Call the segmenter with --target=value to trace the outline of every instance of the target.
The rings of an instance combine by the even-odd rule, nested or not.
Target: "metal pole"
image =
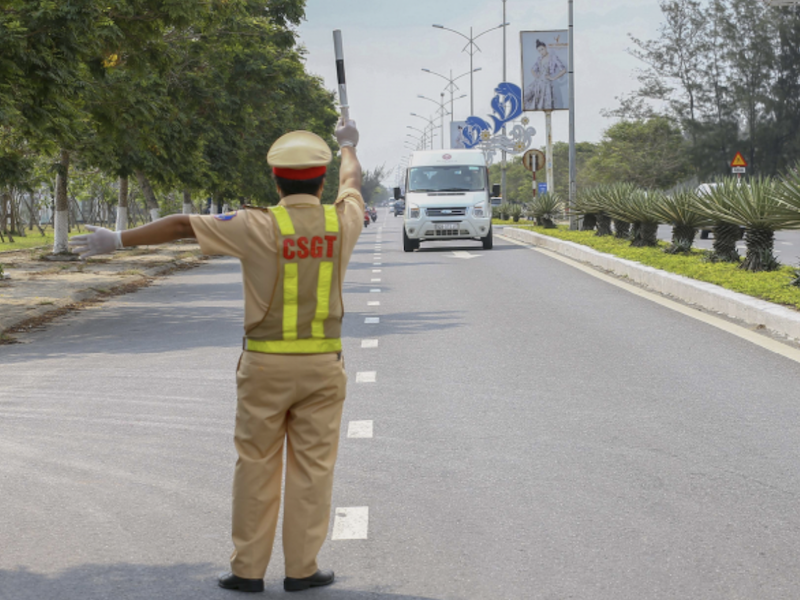
[[[506,82],[507,78],[507,39],[506,0],[503,0],[503,82]],[[501,195],[504,203],[507,201],[507,153],[504,149],[502,152],[501,173]],[[505,123],[502,130],[503,136],[507,136],[507,129]]]
[[[554,180],[553,142],[552,125],[552,111],[545,111],[546,117],[546,154],[546,175],[547,179],[548,193],[554,193],[555,189]]]
[[[450,91],[451,113],[451,124],[454,120],[454,90],[452,70],[451,68],[450,73]]]
[[[573,208],[575,204],[577,192],[576,179],[577,166],[576,159],[575,130],[575,97],[574,56],[574,0],[569,0],[569,97],[570,107],[569,114],[569,187],[569,208],[570,230],[576,230],[578,224],[574,214]]]
[[[441,137],[441,147],[443,151],[445,147],[444,144],[444,118],[445,114],[444,103],[445,102],[444,97],[445,97],[444,92],[441,92],[440,99],[440,115]]]
[[[470,31],[470,47],[469,45],[470,53],[470,102],[471,100],[470,109],[470,116],[474,116],[474,71],[473,66],[474,50],[472,46],[473,42],[473,29],[471,26]]]

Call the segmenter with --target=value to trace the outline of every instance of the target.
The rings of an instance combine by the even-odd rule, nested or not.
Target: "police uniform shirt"
[[[190,221],[202,252],[208,256],[222,255],[236,257],[241,261],[243,276],[245,308],[245,331],[249,332],[261,322],[268,309],[278,275],[278,264],[276,257],[279,251],[273,215],[265,211],[247,209],[224,215],[192,215]],[[346,274],[346,269],[363,227],[364,203],[360,192],[354,189],[346,189],[341,192],[335,203],[339,217],[342,236],[342,281]],[[319,199],[312,195],[295,195],[283,198],[278,205],[290,208],[297,205],[321,204]]]

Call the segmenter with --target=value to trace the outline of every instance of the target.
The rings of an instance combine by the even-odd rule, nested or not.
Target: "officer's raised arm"
[[[357,157],[355,149],[359,140],[359,133],[356,127],[355,121],[351,120],[344,122],[340,119],[335,132],[335,136],[341,148],[340,183],[339,193],[349,189],[353,189],[360,192],[362,180],[362,169]]]

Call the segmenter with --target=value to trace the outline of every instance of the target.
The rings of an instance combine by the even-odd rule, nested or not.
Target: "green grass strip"
[[[7,234],[3,234],[7,242],[0,241],[0,252],[12,251],[30,249],[40,247],[48,247],[47,250],[51,250],[54,243],[54,235],[52,227],[46,227],[44,236],[36,229],[31,231],[26,229],[26,236],[13,235],[14,243],[9,243]],[[88,233],[84,228],[81,232],[74,230],[69,234],[69,238],[78,235]]]
[[[604,253],[609,254],[672,273],[721,286],[727,289],[796,309],[800,309],[800,288],[789,285],[794,278],[794,268],[787,265],[776,271],[755,273],[739,269],[735,264],[725,263],[712,263],[704,261],[707,251],[695,248],[690,255],[672,255],[664,253],[663,249],[671,245],[666,242],[661,242],[659,248],[632,248],[629,241],[617,239],[612,236],[597,237],[594,232],[571,231],[565,226],[560,226],[556,229],[550,229],[509,221],[493,220],[494,224],[511,226],[529,230],[555,238],[583,245]]]

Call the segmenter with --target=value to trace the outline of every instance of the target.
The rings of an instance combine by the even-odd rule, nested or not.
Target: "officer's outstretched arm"
[[[69,243],[73,250],[80,254],[82,259],[101,254],[107,254],[127,246],[156,245],[187,238],[196,238],[188,215],[173,215],[136,228],[121,232],[116,232],[100,227],[87,226],[88,230],[93,233],[72,237]]]

